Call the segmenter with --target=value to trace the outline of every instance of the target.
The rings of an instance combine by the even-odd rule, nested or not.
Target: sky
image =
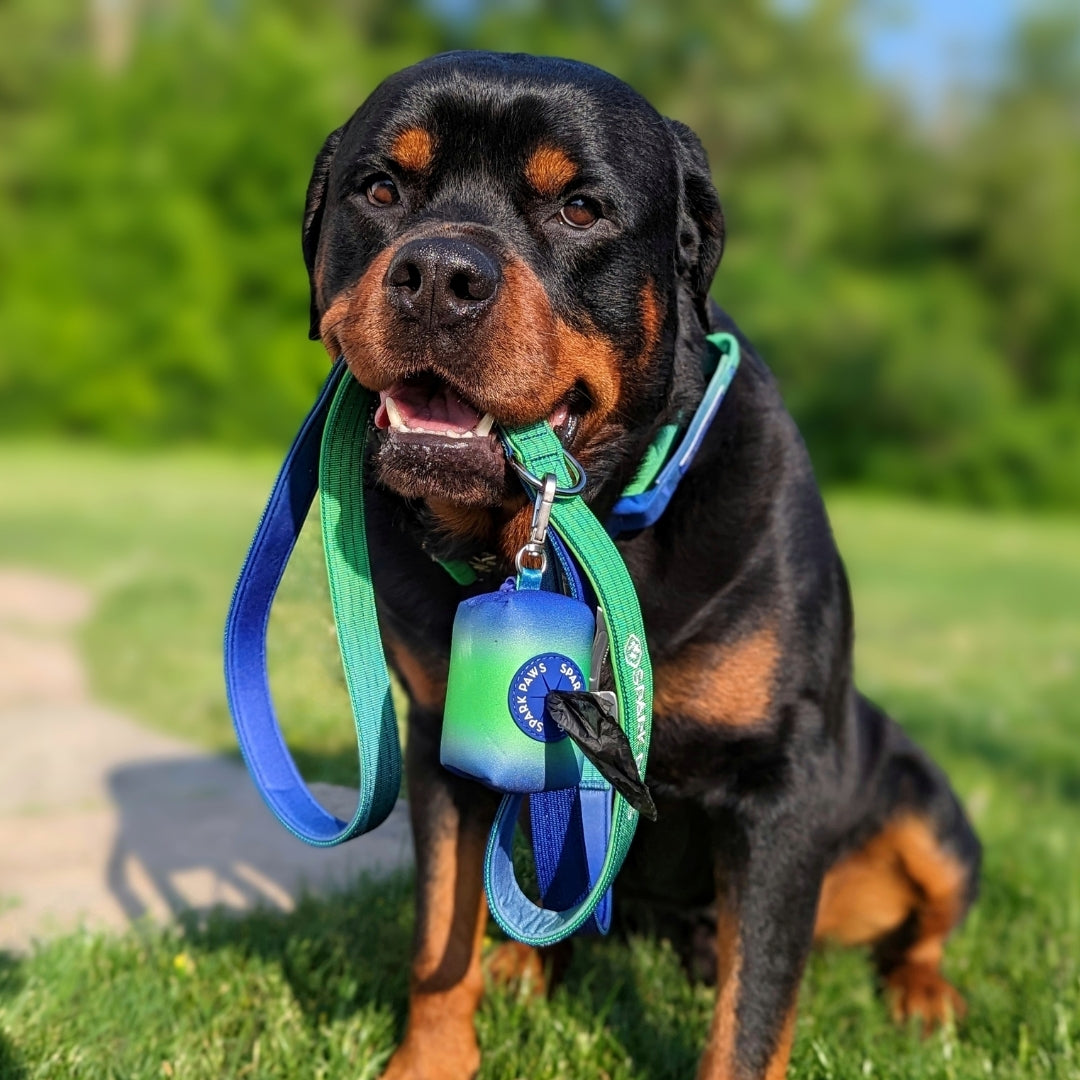
[[[868,5],[872,15],[862,20],[861,35],[869,68],[884,79],[901,86],[923,111],[932,114],[954,85],[986,85],[999,65],[1002,44],[1009,30],[1028,5],[1024,0],[876,0]]]

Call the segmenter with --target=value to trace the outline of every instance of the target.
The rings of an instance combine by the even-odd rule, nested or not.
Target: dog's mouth
[[[505,453],[500,436],[500,422],[496,415],[477,406],[459,389],[434,372],[426,371],[405,377],[379,392],[379,401],[373,421],[380,436],[379,458],[385,482],[411,497],[435,496],[472,505],[495,505],[505,496],[508,480]],[[590,399],[583,388],[575,387],[562,397],[546,418],[564,446],[570,446]]]
[[[396,436],[424,436],[435,439],[486,439],[494,433],[497,422],[492,412],[483,412],[448,382],[431,372],[423,372],[401,380],[379,393],[379,403],[374,420],[377,429],[390,431]],[[565,395],[548,417],[548,422],[566,446],[578,417],[584,410],[583,393],[576,387]]]
[[[397,382],[379,393],[379,403],[374,420],[376,428],[392,432],[396,436],[431,436],[450,439],[484,439],[492,433],[496,418],[489,412],[481,415],[480,410],[444,381],[430,373],[422,373]]]

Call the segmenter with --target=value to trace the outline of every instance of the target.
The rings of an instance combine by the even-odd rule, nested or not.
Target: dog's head
[[[616,78],[584,64],[529,56],[466,52],[437,56],[386,79],[344,126],[330,135],[316,160],[303,223],[303,249],[312,284],[312,337],[321,337],[331,356],[343,355],[356,379],[378,395],[376,465],[380,482],[405,497],[458,508],[498,508],[519,491],[491,425],[519,425],[546,418],[599,484],[619,466],[619,449],[657,421],[670,388],[677,339],[693,321],[700,340],[706,294],[722,250],[723,220],[701,145],[687,127],[662,118],[644,99]]]

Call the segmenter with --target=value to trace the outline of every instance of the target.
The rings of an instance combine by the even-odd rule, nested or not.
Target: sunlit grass
[[[969,1000],[965,1023],[925,1041],[891,1026],[860,954],[831,950],[814,957],[803,992],[791,1075],[801,1080],[1035,1078],[1080,1079],[1080,520],[991,516],[840,492],[829,500],[834,525],[851,574],[857,614],[857,669],[862,687],[897,716],[947,767],[987,846],[983,897],[949,951],[948,972]],[[261,914],[168,932],[145,930],[115,940],[73,935],[24,959],[0,959],[0,1077],[375,1077],[402,1029],[411,907],[407,881],[360,885],[337,900],[308,902],[291,916]],[[185,454],[133,458],[97,451],[22,446],[0,449],[0,561],[67,574],[90,585],[99,603],[82,636],[97,694],[142,721],[212,747],[232,747],[220,679],[220,629],[236,572],[274,472],[274,461]],[[691,1076],[707,1027],[712,994],[686,982],[669,948],[653,943],[582,943],[565,986],[547,1003],[499,990],[488,995],[479,1017],[485,1080],[579,1077],[661,1079]],[[314,531],[284,586],[273,629],[275,687],[291,738],[308,770],[348,780],[353,751]]]

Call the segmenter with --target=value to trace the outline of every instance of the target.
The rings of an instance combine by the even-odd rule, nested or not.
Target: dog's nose
[[[450,327],[478,314],[492,303],[502,278],[497,259],[480,246],[464,239],[440,237],[411,240],[400,248],[387,270],[386,281],[390,301],[403,316],[438,327]]]

